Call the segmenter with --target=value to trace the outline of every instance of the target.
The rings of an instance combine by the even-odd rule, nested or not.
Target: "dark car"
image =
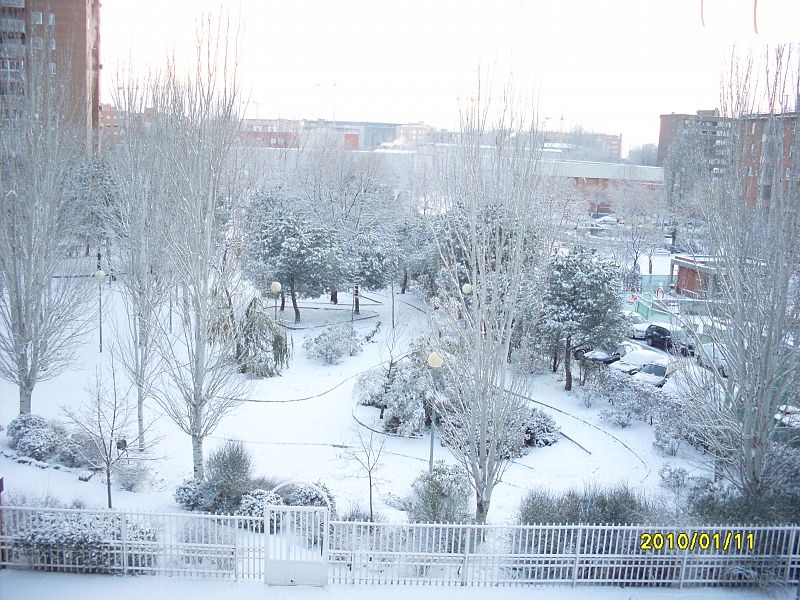
[[[645,340],[650,347],[657,346],[669,351],[679,351],[679,345],[686,340],[687,344],[685,351],[694,353],[694,349],[693,345],[689,349],[688,337],[685,331],[677,327],[667,323],[654,323],[647,327],[645,334]]]

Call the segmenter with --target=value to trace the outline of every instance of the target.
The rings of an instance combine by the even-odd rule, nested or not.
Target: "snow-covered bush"
[[[233,512],[238,508],[242,496],[250,490],[253,460],[251,454],[241,441],[226,441],[224,445],[214,450],[210,455],[206,463],[206,474],[207,480],[215,492],[214,500],[211,508],[213,512]]]
[[[187,564],[196,569],[234,572],[236,564],[236,531],[231,528],[211,519],[195,519],[187,520],[179,534],[179,554]]]
[[[679,432],[675,430],[672,426],[658,423],[654,428],[655,434],[655,439],[653,442],[653,446],[658,452],[664,456],[677,456],[683,440]]]
[[[33,414],[20,414],[10,422],[8,426],[7,435],[10,447],[16,449],[20,440],[26,435],[33,431],[39,431],[52,429],[51,425],[44,417]]]
[[[283,501],[281,497],[274,493],[263,489],[255,489],[242,496],[239,508],[235,514],[242,516],[251,517],[255,520],[246,522],[245,527],[251,530],[261,533],[264,525],[263,520],[265,513],[266,507],[270,505],[282,505]],[[275,533],[281,524],[276,523],[275,516],[271,514],[270,519],[270,533]]]
[[[525,445],[531,447],[540,447],[551,446],[558,442],[559,438],[560,427],[556,424],[552,416],[538,409],[533,408],[525,424]]]
[[[22,455],[41,461],[46,460],[55,453],[59,442],[59,438],[52,426],[48,424],[42,428],[31,428],[19,439],[16,445],[17,451]]]
[[[145,462],[141,460],[131,459],[119,461],[114,467],[114,475],[113,480],[125,490],[131,492],[136,491],[148,479],[149,471]]]
[[[409,522],[459,523],[472,521],[473,516],[470,506],[472,492],[469,480],[462,467],[446,465],[442,460],[434,464],[432,472],[424,472],[417,477],[412,484],[410,495],[407,501]]]
[[[674,467],[670,464],[666,463],[659,470],[660,486],[673,492],[678,493],[686,488],[688,480],[688,474],[685,468],[679,467]]]
[[[184,509],[190,511],[200,511],[207,512],[212,511],[215,501],[215,491],[210,483],[206,480],[188,479],[179,485],[175,490],[174,497],[176,503]]]
[[[72,432],[67,432],[60,438],[54,459],[54,461],[64,466],[71,468],[79,468],[86,467],[90,461],[100,465],[99,456],[96,461],[91,459],[97,455],[98,451],[96,447],[88,436],[81,432],[74,431]]]
[[[600,372],[592,385],[592,393],[599,399],[605,399],[612,405],[599,413],[602,418],[622,428],[629,426],[635,418],[645,421],[652,420],[657,415],[664,400],[665,395],[661,389],[649,384],[638,381],[620,371],[613,369],[605,369]]]
[[[297,506],[310,506],[327,507],[328,505],[324,496],[318,491],[312,487],[306,485],[298,484],[288,489],[285,498],[286,505]],[[328,486],[324,482],[318,481],[313,484],[322,490],[325,494],[330,505],[332,515],[336,514],[336,506],[335,499]]]
[[[379,408],[385,407],[385,400],[384,396],[386,392],[386,370],[381,367],[376,367],[360,374],[353,388],[353,396],[359,405],[371,406]]]
[[[27,523],[25,528],[15,535],[15,539],[32,568],[44,568],[36,565],[48,565],[45,569],[66,572],[89,573],[111,573],[120,568],[122,556],[117,550],[114,541],[122,540],[122,525],[126,527],[125,536],[128,541],[156,542],[158,538],[156,530],[147,526],[122,520],[120,515],[101,515],[81,513],[74,514],[62,513],[40,513]],[[155,563],[155,555],[145,547],[137,551],[131,548],[127,554],[129,567],[137,568],[152,567]]]
[[[416,364],[412,361],[403,361],[395,365],[392,380],[385,395],[386,409],[384,426],[387,431],[409,436],[419,435],[425,430],[426,422],[426,406],[433,402],[433,394],[429,379],[419,372]]]
[[[319,335],[307,337],[303,343],[303,348],[306,352],[308,357],[321,360],[327,364],[337,364],[344,355],[354,356],[362,350],[362,341],[351,324],[339,324],[325,328]]]

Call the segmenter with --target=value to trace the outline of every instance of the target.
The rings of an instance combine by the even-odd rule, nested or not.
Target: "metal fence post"
[[[785,574],[786,583],[789,584],[791,575],[791,567],[795,553],[795,545],[797,541],[797,528],[792,528],[791,532],[790,541],[787,553],[787,560]],[[800,577],[798,577],[798,597],[800,597]]]
[[[127,533],[127,513],[123,513],[121,516],[121,520],[120,524],[121,530],[122,559],[123,563],[123,574],[127,576],[128,572]]]
[[[581,550],[582,536],[583,527],[577,527],[577,537],[575,549],[575,555],[573,569],[573,578],[572,585],[574,588],[577,584],[579,564]]]
[[[680,570],[679,589],[682,589],[684,584],[685,578],[685,572],[688,559],[689,551],[688,544],[684,551],[684,555],[682,561]]]
[[[464,558],[462,566],[461,581],[462,586],[467,586],[467,575],[469,552],[469,548],[471,541],[471,527],[466,527],[466,537],[464,549]]]

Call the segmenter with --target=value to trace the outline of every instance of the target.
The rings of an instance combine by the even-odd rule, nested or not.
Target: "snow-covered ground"
[[[362,353],[331,367],[307,358],[301,347],[304,337],[320,329],[291,329],[294,351],[290,367],[282,376],[253,382],[247,401],[223,421],[206,443],[206,453],[229,438],[244,441],[254,454],[256,473],[274,478],[325,482],[332,489],[341,508],[353,503],[365,504],[368,492],[367,481],[347,452],[357,444],[356,420],[380,428],[376,409],[354,406],[352,390],[357,374],[389,358],[386,336],[391,325],[391,306],[389,292],[369,293],[361,300],[363,319],[353,323],[363,336],[372,331],[378,321],[382,324],[372,343],[366,343]],[[653,431],[649,424],[636,423],[622,431],[598,418],[600,406],[585,408],[578,393],[564,393],[562,380],[552,374],[531,377],[529,394],[532,401],[552,414],[568,437],[552,447],[534,450],[514,462],[495,491],[489,518],[494,523],[512,521],[518,502],[528,488],[541,485],[556,489],[596,482],[605,484],[623,480],[650,491],[659,491],[658,470],[666,460],[652,449]],[[149,485],[137,494],[115,489],[115,506],[170,511],[178,510],[171,496],[177,484],[191,475],[191,450],[189,438],[164,416],[156,424],[164,438],[156,451],[164,459],[152,464],[153,476]],[[97,330],[88,336],[75,366],[55,379],[37,384],[33,399],[33,412],[58,419],[61,407],[79,402],[86,396],[85,387],[99,365],[108,360],[108,347],[113,341],[109,321],[120,317],[121,303],[113,287],[104,294],[106,353],[98,353]],[[58,496],[65,502],[79,500],[88,506],[103,506],[105,490],[98,476],[89,482],[79,482],[76,473],[26,466],[0,456],[0,466],[8,493],[20,489]],[[378,510],[392,520],[404,517],[383,502],[388,496],[405,496],[414,478],[428,466],[429,440],[392,437],[387,440],[377,486]],[[418,296],[396,294],[396,320],[404,344],[423,330],[427,320]],[[327,321],[350,321],[350,297],[340,293],[340,305],[333,307],[323,299],[304,303],[302,327],[318,326]],[[17,413],[16,388],[4,382],[0,384],[0,422],[8,423]],[[454,462],[448,451],[436,442],[434,458]],[[693,464],[685,458],[671,459],[692,472]],[[290,305],[284,315],[294,328]]]
[[[412,595],[417,600],[568,600],[583,598],[602,600],[658,600],[678,597],[682,600],[754,600],[760,598],[787,600],[794,597],[795,590],[776,591],[769,593],[746,589],[701,588],[680,590],[607,587],[530,587],[508,588],[415,586],[348,586],[334,585],[323,588],[303,587],[269,587],[256,583],[236,583],[208,580],[197,581],[156,577],[135,577],[123,578],[110,576],[31,573],[0,571],[0,598],[19,600],[80,600],[112,597],[116,600],[140,600],[144,598],[191,598],[195,600],[353,600],[406,600]]]

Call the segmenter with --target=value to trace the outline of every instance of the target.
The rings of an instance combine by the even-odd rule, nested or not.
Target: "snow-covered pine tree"
[[[322,226],[313,224],[309,219],[287,207],[281,190],[271,190],[257,195],[251,203],[252,222],[248,234],[249,242],[243,255],[243,270],[251,282],[263,293],[268,294],[271,281],[279,281],[290,295],[295,315],[295,322],[300,322],[300,310],[296,300],[300,297],[317,297],[337,283],[348,278],[343,272],[345,248],[336,232]]]
[[[622,323],[621,300],[616,283],[617,269],[614,264],[595,255],[580,247],[574,247],[565,254],[555,254],[551,257],[539,320],[538,330],[564,348],[565,390],[572,390],[571,357],[576,350],[585,350],[610,344],[622,336]]]

